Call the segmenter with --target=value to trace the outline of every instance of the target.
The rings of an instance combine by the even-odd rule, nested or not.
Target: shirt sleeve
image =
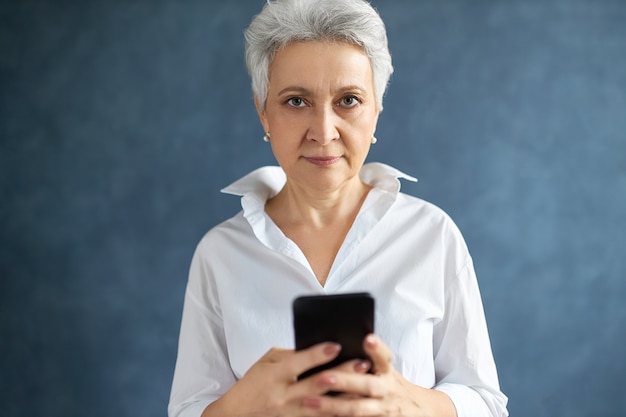
[[[168,408],[168,417],[199,417],[206,407],[226,392],[237,381],[229,364],[218,293],[211,275],[211,270],[203,253],[201,242],[192,260],[184,302],[177,358]]]
[[[447,286],[445,292],[445,313],[443,319],[434,328],[434,355],[437,384],[434,388],[447,394],[455,405],[458,417],[504,417],[509,415],[506,408],[507,398],[500,390],[496,368],[492,353],[482,302],[471,258],[470,258]]]

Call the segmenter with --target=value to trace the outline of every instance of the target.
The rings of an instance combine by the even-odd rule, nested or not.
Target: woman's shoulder
[[[412,210],[420,213],[420,215],[443,221],[452,221],[452,219],[447,212],[435,203],[422,198],[401,192],[397,195],[397,207],[401,209]]]
[[[238,241],[250,233],[249,226],[244,217],[243,210],[241,210],[233,216],[217,224],[204,233],[198,244],[199,247],[219,247],[230,241]]]
[[[462,234],[456,223],[450,215],[442,208],[436,204],[425,199],[404,193],[398,193],[394,210],[396,210],[395,218],[401,218],[410,223],[418,223],[430,229],[439,229],[439,233],[463,240]]]

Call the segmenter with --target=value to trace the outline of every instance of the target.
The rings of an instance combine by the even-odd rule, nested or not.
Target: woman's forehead
[[[297,87],[309,90],[313,90],[319,88],[337,90],[352,86],[356,86],[363,90],[373,92],[373,78],[370,60],[360,47],[344,42],[312,41],[292,43],[277,51],[272,62],[269,75],[270,89],[276,92],[292,87]]]

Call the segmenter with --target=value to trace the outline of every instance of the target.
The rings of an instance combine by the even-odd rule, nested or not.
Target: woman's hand
[[[346,394],[336,397],[331,397],[320,395],[315,395],[305,398],[304,404],[311,409],[334,416],[371,417],[375,416],[396,417],[408,416],[417,417],[435,416],[440,417],[456,417],[456,411],[452,402],[448,396],[441,392],[420,387],[409,382],[405,379],[393,368],[391,352],[387,346],[374,335],[368,335],[364,342],[364,349],[371,359],[374,373],[370,374],[347,373],[337,369],[324,371],[310,379],[317,379],[317,386],[325,386],[328,390],[339,391]]]
[[[334,343],[323,343],[297,352],[290,350],[273,348],[260,358],[234,386],[217,401],[208,406],[203,413],[203,417],[215,416],[224,417],[244,417],[286,416],[311,417],[330,416],[328,413],[305,405],[305,398],[322,396],[330,390],[323,378],[319,380],[317,374],[297,382],[297,376],[309,369],[333,360],[339,354],[340,346]],[[356,360],[347,362],[332,370],[342,374],[363,373],[369,369],[369,365]]]

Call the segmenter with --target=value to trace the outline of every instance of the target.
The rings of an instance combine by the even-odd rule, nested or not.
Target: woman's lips
[[[339,156],[321,156],[317,157],[313,156],[314,157],[304,157],[307,161],[315,165],[320,166],[329,166],[339,161],[342,158]]]

